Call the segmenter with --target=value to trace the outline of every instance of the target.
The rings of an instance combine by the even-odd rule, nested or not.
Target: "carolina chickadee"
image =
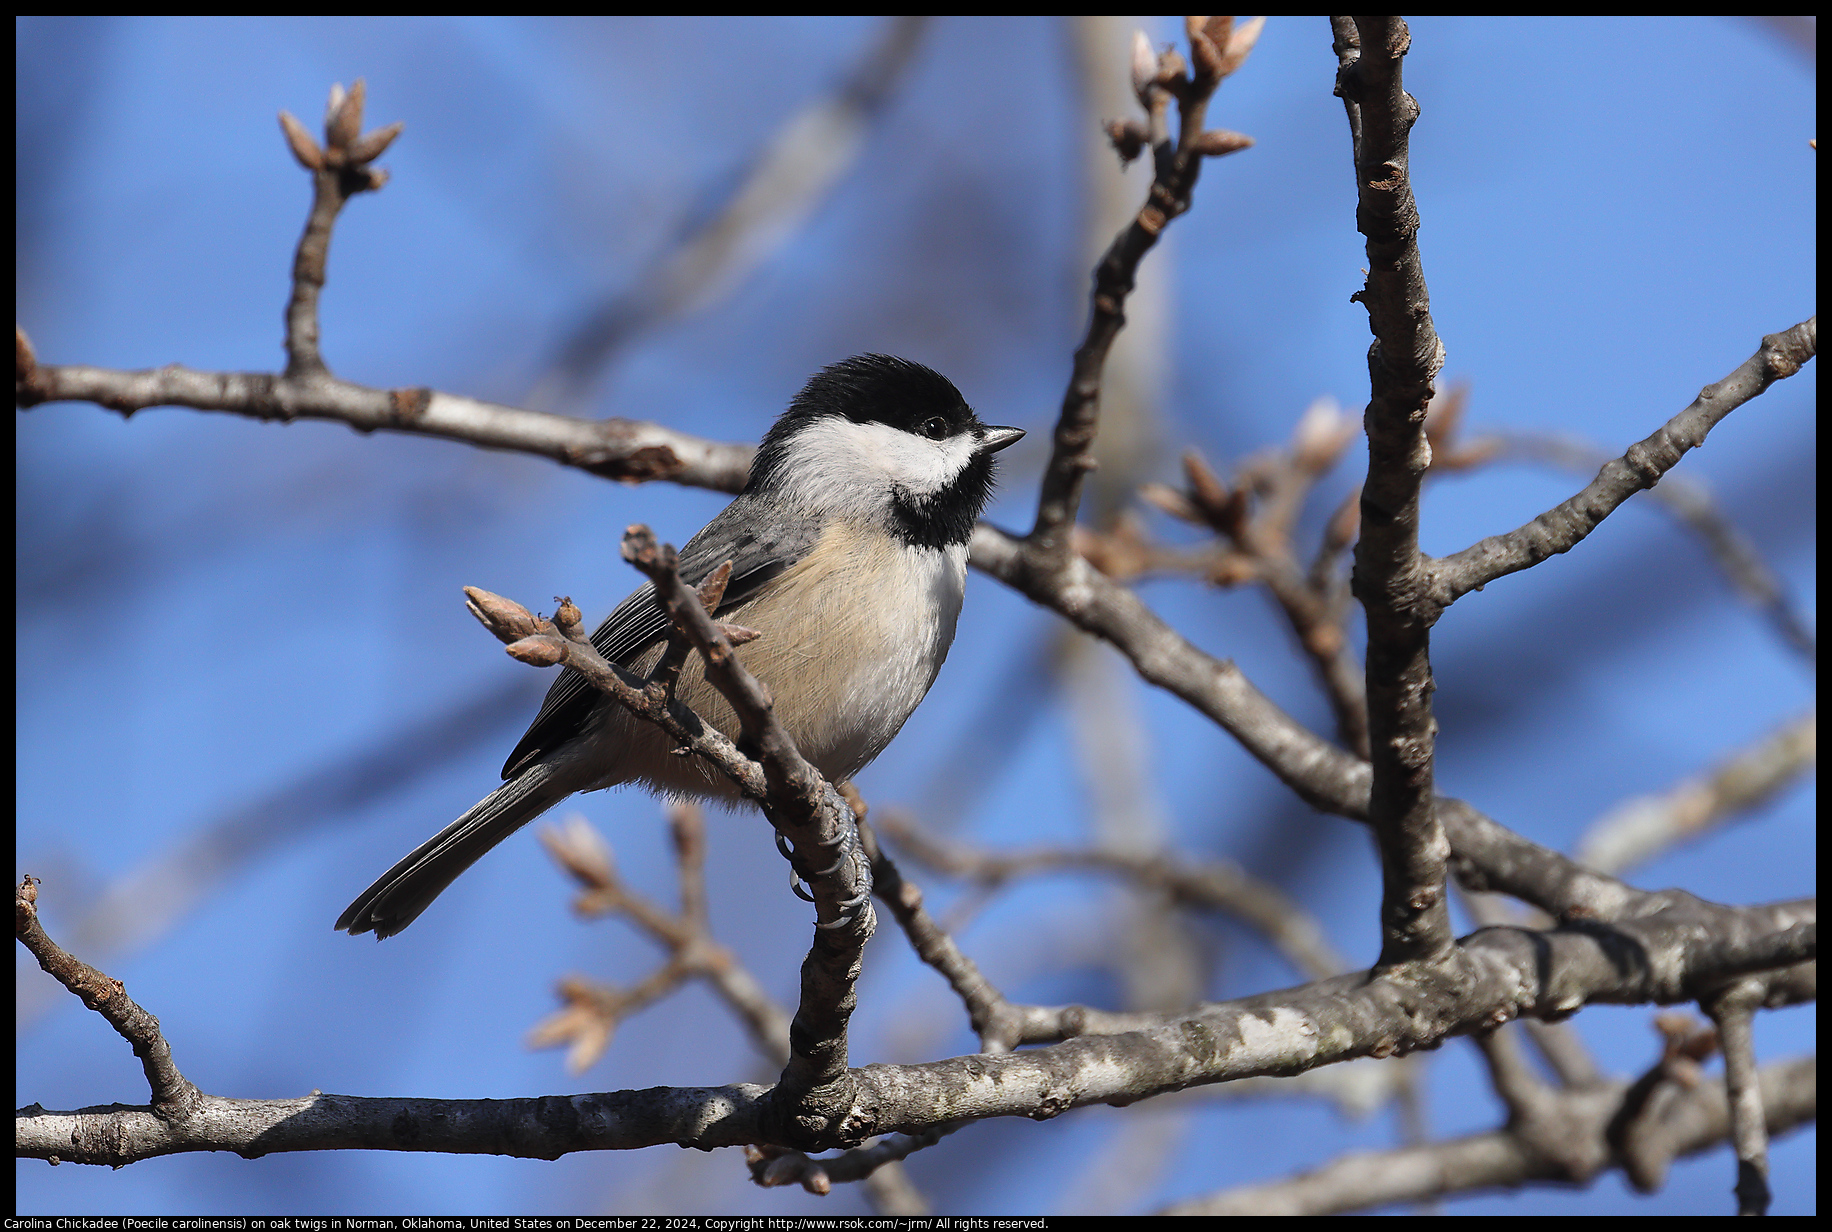
[[[776,713],[804,756],[832,782],[852,778],[885,748],[929,690],[949,650],[963,598],[969,536],[993,486],[993,454],[1020,439],[1022,429],[984,425],[947,378],[918,363],[866,354],[816,373],[764,437],[743,493],[694,536],[679,555],[680,576],[692,586],[728,559],[734,568],[717,616],[764,634],[742,652],[746,666],[772,690]],[[551,687],[536,717],[502,769],[504,784],[385,873],[345,910],[335,928],[384,938],[404,930],[458,876],[498,843],[572,793],[638,782],[664,794],[736,800],[734,785],[698,758],[674,755],[672,740],[566,670]],[[671,629],[647,582],[616,607],[591,638],[599,653],[644,678],[654,669]],[[676,697],[735,740],[740,728],[725,698],[704,682],[701,660],[693,655],[679,673]]]

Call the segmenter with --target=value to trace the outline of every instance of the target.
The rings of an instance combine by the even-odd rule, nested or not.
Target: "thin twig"
[[[843,1121],[853,1113],[854,1083],[848,1064],[847,1028],[854,1008],[864,946],[874,930],[869,862],[860,850],[856,823],[850,807],[801,754],[775,714],[767,690],[739,663],[724,629],[714,620],[698,593],[680,578],[674,549],[657,544],[646,527],[636,526],[625,534],[623,555],[654,583],[656,601],[703,656],[706,679],[727,699],[741,723],[745,745],[756,749],[765,771],[764,815],[793,846],[796,871],[809,885],[817,907],[817,926],[802,972],[801,998],[791,1027],[791,1056],[775,1091],[775,1108],[782,1120],[778,1140],[790,1144],[848,1131]]]
[[[875,890],[904,932],[917,956],[943,976],[963,1003],[984,1053],[1005,1053],[1025,1044],[1048,1043],[1084,1035],[1118,1033],[1158,1021],[1158,1015],[1113,1013],[1082,1006],[1038,1006],[1012,1002],[984,976],[975,962],[963,952],[948,931],[927,912],[920,888],[910,881],[878,841],[872,827],[860,818],[861,837],[872,860]]]
[[[1755,353],[1719,382],[1704,387],[1690,405],[1650,435],[1601,468],[1595,479],[1577,494],[1512,531],[1489,537],[1429,565],[1430,600],[1442,608],[1499,578],[1533,566],[1582,542],[1606,517],[1636,493],[1652,487],[1691,450],[1703,444],[1710,431],[1730,413],[1766,391],[1775,382],[1793,375],[1816,354],[1816,316],[1787,330],[1766,336]]]
[[[1252,684],[1234,663],[1210,656],[1174,630],[1132,591],[1114,584],[1077,556],[1060,573],[1032,569],[1021,540],[983,523],[974,534],[972,564],[1122,651],[1145,681],[1170,692],[1216,722],[1302,799],[1321,810],[1360,820],[1367,816],[1370,767],[1299,724]],[[1471,888],[1498,890],[1524,899],[1556,918],[1573,915],[1610,920],[1649,901],[1648,896],[1613,878],[1603,876],[1504,827],[1462,801],[1439,796],[1437,810],[1459,864],[1459,875],[1480,883]]]
[[[501,406],[425,388],[374,389],[332,375],[320,347],[319,299],[326,280],[330,242],[337,216],[352,195],[381,188],[388,175],[370,165],[402,131],[399,122],[359,136],[366,88],[360,79],[347,94],[337,85],[331,91],[322,146],[287,112],[280,113],[282,131],[296,160],[313,176],[314,198],[295,256],[286,315],[287,365],[282,373],[200,371],[176,365],[130,372],[83,365],[41,365],[24,331],[16,326],[16,402],[21,409],[56,401],[91,402],[126,415],[153,406],[180,406],[286,423],[300,418],[340,421],[361,432],[382,430],[460,440],[482,447],[536,454],[608,478],[631,483],[661,479],[736,493],[746,483],[752,447],[712,442],[650,423],[618,419],[588,421]]]
[[[1599,871],[1617,875],[1665,850],[1697,837],[1732,819],[1749,814],[1812,771],[1816,764],[1816,711],[1792,721],[1698,775],[1692,776],[1666,791],[1625,800],[1593,823],[1577,844],[1575,859]]]
[[[1227,1191],[1159,1211],[1171,1215],[1324,1215],[1367,1210],[1431,1198],[1542,1183],[1557,1187],[1588,1183],[1611,1162],[1603,1134],[1625,1085],[1618,1082],[1559,1095],[1557,1114],[1569,1145],[1561,1155],[1547,1155],[1536,1142],[1507,1129],[1395,1150],[1351,1153],[1303,1175]],[[1664,1162],[1718,1148],[1731,1130],[1723,1088],[1707,1084],[1676,1096],[1659,1148]],[[1778,1134],[1812,1123],[1816,1116],[1816,1059],[1809,1057],[1768,1066],[1761,1073],[1761,1087],[1767,1102],[1769,1131]],[[1600,1160],[1597,1170],[1575,1175],[1569,1170],[1571,1158]]]
[[[1363,760],[1369,755],[1364,671],[1345,638],[1334,570],[1327,565],[1314,566],[1307,575],[1292,550],[1292,528],[1308,491],[1336,462],[1356,429],[1330,400],[1319,400],[1301,417],[1289,448],[1269,451],[1249,459],[1237,469],[1232,486],[1222,481],[1195,450],[1187,452],[1183,461],[1187,484],[1181,493],[1155,483],[1140,489],[1142,499],[1181,520],[1208,527],[1233,547],[1222,553],[1178,554],[1146,543],[1141,533],[1124,523],[1102,539],[1086,536],[1097,552],[1083,551],[1108,576],[1178,563],[1197,566],[1218,586],[1251,579],[1262,582],[1283,611],[1334,712],[1339,740]],[[1115,564],[1134,567],[1116,572]]]
[[[183,1119],[196,1109],[203,1096],[176,1066],[157,1019],[126,995],[124,984],[67,953],[50,938],[41,925],[37,914],[38,879],[27,874],[16,889],[16,938],[45,971],[105,1019],[139,1056],[152,1098],[151,1110],[163,1119]]]
[[[870,1145],[851,1149],[834,1156],[816,1159],[800,1151],[775,1146],[747,1147],[746,1158],[753,1181],[761,1187],[767,1188],[798,1184],[809,1192],[821,1195],[829,1193],[833,1184],[864,1180],[920,1151],[936,1145],[947,1135],[962,1127],[966,1122],[939,1125],[917,1134],[891,1134]]]
[[[1064,395],[1050,458],[1041,482],[1037,517],[1026,544],[1040,567],[1060,567],[1072,554],[1070,530],[1075,521],[1082,482],[1092,463],[1092,449],[1098,425],[1102,371],[1112,342],[1125,324],[1124,304],[1135,283],[1137,267],[1171,220],[1188,211],[1203,157],[1244,148],[1242,144],[1205,146],[1203,125],[1209,98],[1224,75],[1236,69],[1258,37],[1257,24],[1234,29],[1229,18],[1215,18],[1215,35],[1202,34],[1202,26],[1193,24],[1191,42],[1196,72],[1186,77],[1182,58],[1172,49],[1157,58],[1155,74],[1142,73],[1135,65],[1135,86],[1152,119],[1150,137],[1155,174],[1146,203],[1106,251],[1095,271],[1090,324],[1074,355],[1072,376]],[[1173,143],[1163,121],[1172,96],[1179,106],[1179,136]]]
[[[1720,1048],[1724,1056],[1727,1097],[1737,1162],[1736,1194],[1739,1215],[1766,1215],[1772,1198],[1768,1180],[1768,1131],[1759,1071],[1755,1058],[1753,1038],[1753,1015],[1766,993],[1765,982],[1758,978],[1735,982],[1702,1004],[1717,1025]]]
[[[1666,509],[1702,540],[1715,563],[1739,595],[1760,610],[1784,642],[1811,665],[1816,663],[1816,631],[1782,579],[1701,482],[1677,470],[1665,475],[1659,484],[1647,490],[1649,499]],[[1472,440],[1467,448],[1493,460],[1529,461],[1592,475],[1611,461],[1611,456],[1597,446],[1569,436],[1541,433],[1497,432]]]
[[[291,294],[286,313],[285,344],[289,357],[284,376],[297,380],[330,374],[319,347],[318,304],[326,279],[330,240],[337,216],[353,195],[382,188],[388,173],[368,165],[384,152],[404,127],[400,121],[366,134],[361,133],[367,85],[360,77],[346,94],[340,83],[331,87],[324,123],[325,142],[321,148],[292,115],[284,110],[280,114],[281,128],[296,159],[313,177],[314,201],[295,254]]]
[[[605,839],[578,814],[571,817],[559,828],[544,828],[539,837],[552,856],[583,888],[573,907],[580,915],[620,914],[667,950],[665,966],[632,989],[620,989],[574,976],[562,981],[559,990],[566,1007],[538,1024],[530,1033],[530,1046],[543,1047],[572,1043],[567,1066],[576,1074],[594,1062],[608,1044],[612,1031],[634,1012],[692,979],[704,980],[743,1022],[755,1046],[778,1067],[787,1063],[790,1053],[790,1017],[745,967],[735,952],[714,938],[705,902],[703,817],[697,805],[679,801],[670,808],[670,827],[676,846],[682,908],[678,914],[666,911],[622,882]]]
[[[902,847],[925,865],[986,886],[995,886],[1024,875],[1071,870],[1096,870],[1119,874],[1144,887],[1159,891],[1180,905],[1226,912],[1257,928],[1306,978],[1322,978],[1349,970],[1348,960],[1333,949],[1318,921],[1285,894],[1227,861],[1184,863],[1160,854],[1068,848],[1046,848],[1004,853],[980,852],[920,830],[907,816],[889,815],[879,825]]]

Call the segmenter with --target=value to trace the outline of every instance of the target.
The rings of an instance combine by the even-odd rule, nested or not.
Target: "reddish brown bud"
[[[1204,512],[1211,515],[1225,507],[1230,494],[1227,487],[1212,470],[1199,452],[1192,449],[1185,453],[1182,460],[1183,468],[1190,487],[1189,494],[1193,503]]]
[[[539,668],[563,664],[567,655],[566,645],[561,639],[550,633],[539,633],[508,643],[505,648],[508,654],[519,661]]]
[[[1258,16],[1243,22],[1232,30],[1225,40],[1209,35],[1221,52],[1221,60],[1217,68],[1217,76],[1225,78],[1239,69],[1254,48],[1264,28],[1265,16]],[[1221,20],[1212,18],[1211,22]]]
[[[1192,144],[1196,152],[1206,157],[1215,157],[1224,156],[1250,147],[1254,144],[1254,139],[1244,134],[1227,130],[1208,130],[1199,134]]]
[[[474,587],[466,587],[467,609],[494,634],[506,642],[533,634],[541,627],[541,623],[523,606],[502,596]]]
[[[382,128],[372,131],[353,142],[349,150],[349,160],[354,165],[361,165],[367,163],[380,156],[404,129],[404,122],[397,121]]]
[[[1218,79],[1228,32],[1232,24],[1232,17],[1185,16],[1185,25],[1197,78],[1210,82]]]
[[[761,631],[733,624],[721,623],[716,627],[732,647],[740,646],[756,640],[764,636]]]
[[[1156,84],[1168,87],[1174,86],[1184,80],[1188,65],[1181,54],[1173,47],[1168,47],[1159,55],[1156,76]]]
[[[1184,494],[1163,484],[1154,482],[1143,485],[1140,490],[1141,499],[1169,515],[1185,522],[1198,523],[1202,520],[1201,515]]]
[[[697,592],[699,600],[708,614],[715,613],[722,600],[733,570],[733,561],[727,560],[706,577],[699,586]]]
[[[538,634],[509,643],[506,647],[507,654],[519,661],[535,666],[554,666],[564,662],[566,655],[565,645],[556,637],[549,634]]]
[[[357,78],[346,96],[340,84],[333,86],[326,118],[326,145],[332,150],[347,151],[354,144],[360,134],[366,91],[365,79]]]
[[[279,112],[279,120],[291,152],[300,165],[309,171],[315,172],[323,167],[323,152],[302,124],[286,110]]]

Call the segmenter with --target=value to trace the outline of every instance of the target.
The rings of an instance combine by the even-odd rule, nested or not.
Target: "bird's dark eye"
[[[949,426],[946,420],[938,415],[923,421],[919,428],[922,433],[931,440],[938,441],[945,439],[949,434]]]

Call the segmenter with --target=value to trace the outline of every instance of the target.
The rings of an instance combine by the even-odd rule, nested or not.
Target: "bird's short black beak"
[[[1025,434],[1025,430],[1016,427],[986,426],[979,429],[979,444],[978,451],[982,453],[992,453],[1003,449],[1021,439]]]

